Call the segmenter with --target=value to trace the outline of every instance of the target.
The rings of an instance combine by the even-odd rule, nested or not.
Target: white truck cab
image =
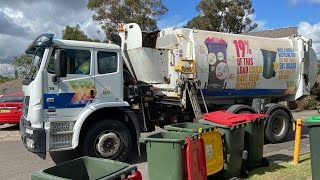
[[[119,149],[124,149],[121,151],[130,151],[132,145],[131,140],[131,136],[135,136],[137,141],[139,133],[139,128],[134,115],[126,113],[129,103],[124,101],[123,92],[123,69],[120,47],[116,45],[111,44],[87,42],[64,40],[53,40],[53,34],[42,34],[29,47],[25,53],[33,55],[32,67],[28,77],[23,81],[23,89],[25,93],[23,116],[21,118],[21,131],[23,141],[27,149],[44,157],[46,151],[58,149],[70,149],[78,147],[80,138],[86,139],[86,143],[94,143],[95,150],[89,149],[84,150],[86,155],[94,155],[91,153],[99,153],[99,157],[112,158],[116,156],[122,159],[127,157],[119,157]],[[90,133],[99,133],[96,138],[90,140],[90,137],[80,136],[80,132],[84,132],[88,130],[89,123],[84,124],[85,120],[98,121],[94,116],[104,117],[109,119],[110,131],[105,130]],[[126,144],[126,148],[120,146],[118,142],[123,141],[124,138],[131,142]],[[134,129],[132,134],[128,133],[130,128]],[[124,123],[120,123],[116,121],[127,121]],[[126,130],[116,131],[121,128]],[[103,114],[99,110],[104,109]],[[124,152],[125,156],[128,152]]]

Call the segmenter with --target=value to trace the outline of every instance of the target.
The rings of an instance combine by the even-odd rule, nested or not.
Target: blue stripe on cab
[[[87,104],[82,103],[76,104],[72,104],[72,101],[71,101],[75,93],[58,93],[56,94],[44,94],[44,109],[53,108],[57,109],[66,108],[78,108],[83,107]],[[47,98],[54,98],[54,102],[47,102]]]

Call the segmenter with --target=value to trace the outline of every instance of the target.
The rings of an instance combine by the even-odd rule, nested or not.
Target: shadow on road
[[[294,157],[290,155],[280,154],[277,154],[269,156],[266,158],[271,162],[278,163],[283,162],[287,162],[292,160],[293,158]]]
[[[50,152],[50,155],[55,164],[58,164],[68,161],[81,157],[81,155],[77,152],[79,151],[73,150],[68,150],[64,151],[56,151]]]
[[[136,164],[144,162],[148,161],[147,160],[146,150],[146,146],[145,144],[141,144],[140,147],[140,157],[137,151],[133,152],[132,155],[128,158],[127,162],[130,164]]]
[[[65,162],[81,157],[81,156],[78,151],[74,150],[68,150],[64,151],[56,151],[50,152],[50,155],[52,159],[55,164],[59,164]],[[132,151],[131,155],[128,158],[127,163],[131,164],[135,164],[145,162],[147,161],[146,151],[146,147],[143,143],[140,148],[141,148],[141,155],[140,157],[137,151]]]
[[[3,125],[0,125],[0,131],[19,131],[19,125],[13,124],[7,124]]]

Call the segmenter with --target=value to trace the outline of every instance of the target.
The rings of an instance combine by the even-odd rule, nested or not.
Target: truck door
[[[88,49],[72,48],[69,47],[64,49],[67,59],[67,77],[61,78],[58,83],[53,83],[52,79],[54,75],[54,59],[55,49],[51,54],[47,70],[47,75],[44,84],[46,88],[44,95],[44,116],[46,117],[57,118],[61,117],[70,118],[69,120],[76,120],[77,116],[83,108],[93,102],[95,95],[95,90],[93,77],[94,71],[93,51]]]
[[[119,51],[113,50],[105,51],[107,50],[96,50],[95,53],[96,61],[95,66],[96,64],[95,70],[96,68],[95,81],[95,86],[97,91],[96,98],[96,102],[98,103],[115,102],[119,102],[123,100],[123,83],[122,64],[120,58]]]

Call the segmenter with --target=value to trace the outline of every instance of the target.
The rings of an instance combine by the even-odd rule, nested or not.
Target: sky
[[[67,24],[73,26],[79,23],[81,28],[90,38],[103,40],[104,36],[98,23],[92,20],[93,12],[86,8],[87,0],[0,0],[0,64],[8,63],[12,62],[14,56],[18,56],[24,53],[24,51],[34,38],[43,33],[54,33],[56,38],[61,38],[63,29]],[[300,35],[313,39],[313,46],[320,58],[320,18],[319,14],[320,8],[320,0],[252,0],[254,10],[254,14],[250,16],[254,23],[258,23],[257,31],[296,26]],[[169,9],[168,13],[158,19],[158,25],[159,29],[170,27],[181,27],[194,17],[200,13],[195,8],[201,0],[163,0],[163,2]],[[0,66],[0,75],[4,73]]]

